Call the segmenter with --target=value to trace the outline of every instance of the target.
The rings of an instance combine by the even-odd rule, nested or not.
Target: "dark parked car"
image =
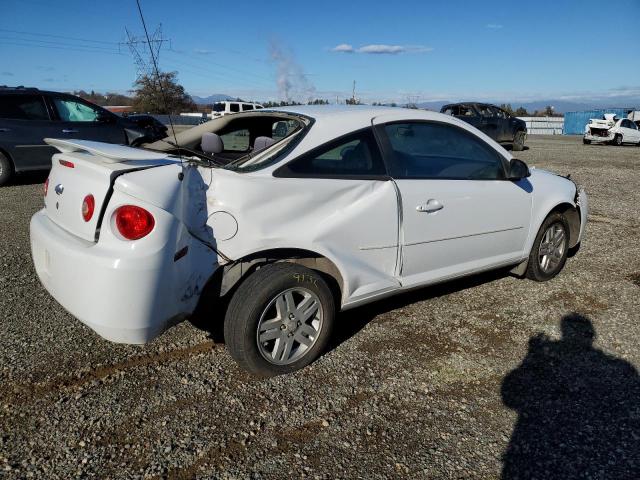
[[[153,139],[148,128],[133,121],[119,116],[105,109],[73,95],[21,87],[0,87],[0,185],[6,184],[14,173],[35,170],[49,169],[51,165],[51,157],[58,150],[44,143],[43,138],[70,138],[100,141],[118,144],[129,144],[144,137],[149,141],[159,139],[165,135]]]
[[[499,143],[504,143],[511,144],[514,151],[519,151],[523,150],[526,137],[526,123],[518,118],[512,116],[500,108],[494,105],[479,103],[458,103],[445,105],[441,109],[441,113],[452,115],[474,126]]]

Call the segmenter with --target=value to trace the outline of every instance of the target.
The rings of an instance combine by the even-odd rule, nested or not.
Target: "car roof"
[[[23,86],[11,87],[4,85],[0,86],[0,94],[35,94],[58,95],[62,95],[76,97],[78,96],[71,93],[65,92],[60,92],[44,90],[39,89],[35,87],[25,87]]]

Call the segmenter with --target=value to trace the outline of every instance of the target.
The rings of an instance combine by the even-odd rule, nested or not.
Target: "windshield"
[[[212,108],[214,112],[224,112],[225,110],[225,103],[221,102],[218,102],[213,104],[213,108]]]

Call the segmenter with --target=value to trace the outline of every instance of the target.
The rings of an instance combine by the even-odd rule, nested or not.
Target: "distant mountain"
[[[235,100],[235,97],[231,97],[225,94],[213,94],[206,97],[201,97],[193,95],[191,97],[194,102],[198,105],[203,105],[210,104],[221,101],[231,100]]]
[[[555,111],[559,113],[563,113],[571,111],[581,111],[595,109],[622,107],[640,108],[640,97],[630,96],[613,96],[609,97],[604,97],[591,100],[574,101],[555,99],[550,99],[535,101],[528,101],[522,102],[515,100],[481,100],[467,99],[461,101],[476,101],[498,105],[505,104],[510,104],[514,110],[520,107],[524,107],[528,112],[532,113],[537,110],[542,111],[548,106],[553,106]],[[446,101],[441,101],[419,102],[418,107],[436,111],[439,111],[442,106],[449,103],[456,103],[459,101]]]

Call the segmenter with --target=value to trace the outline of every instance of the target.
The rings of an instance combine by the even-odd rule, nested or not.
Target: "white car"
[[[637,125],[630,119],[620,119],[614,114],[605,114],[603,119],[590,119],[588,124],[585,127],[585,132],[583,138],[583,144],[600,143],[611,143],[618,146],[628,143],[640,145],[640,131]]]
[[[551,279],[563,268],[569,249],[578,246],[584,234],[588,208],[586,193],[566,177],[526,166],[483,133],[454,117],[426,111],[378,107],[295,107],[225,116],[177,135],[181,149],[161,141],[142,149],[77,140],[46,140],[58,149],[45,190],[45,208],[34,215],[30,227],[33,260],[41,282],[60,304],[103,337],[116,342],[145,343],[175,322],[192,314],[200,302],[221,299],[228,307],[209,320],[224,323],[225,342],[232,356],[247,370],[269,376],[302,368],[320,355],[325,347],[338,311],[353,308],[400,292],[491,269],[512,266],[514,272],[539,281]],[[244,131],[251,144],[243,151],[225,148],[225,141]],[[267,136],[284,126],[287,134],[278,140]]]
[[[236,101],[220,101],[213,104],[212,112],[209,116],[212,118],[217,118],[222,116],[231,114],[236,113],[249,111],[262,109],[264,107],[259,104],[246,102]]]

